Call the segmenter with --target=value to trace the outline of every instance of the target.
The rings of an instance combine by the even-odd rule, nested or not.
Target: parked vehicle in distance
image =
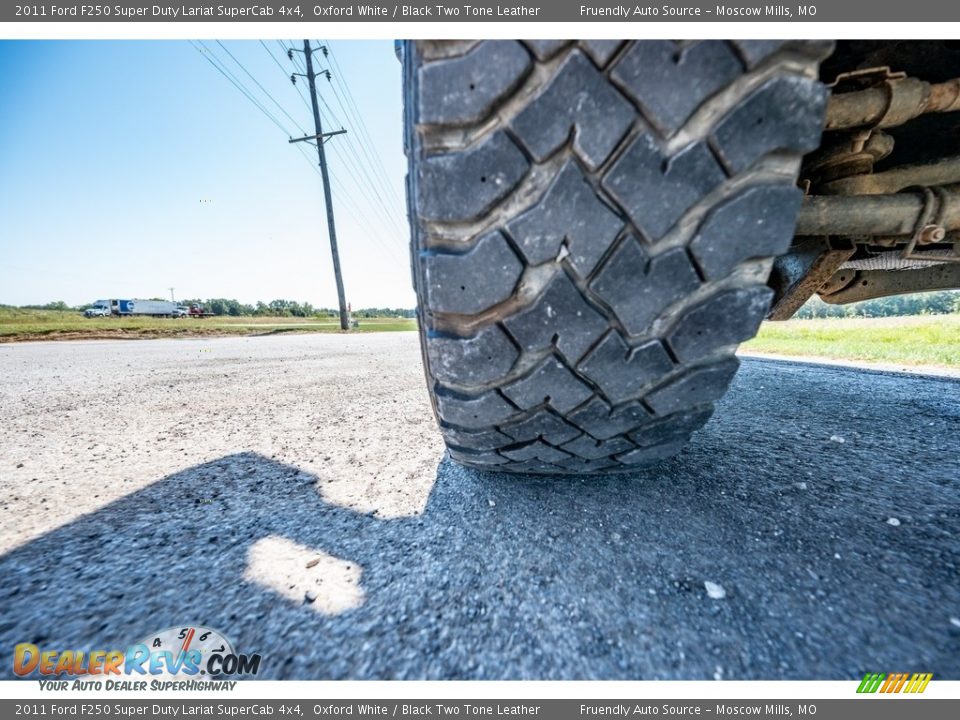
[[[84,311],[84,316],[88,318],[99,317],[107,317],[111,315],[109,301],[107,300],[97,300],[93,305]]]
[[[183,317],[200,318],[211,317],[215,315],[215,313],[206,311],[199,303],[193,303],[188,306],[180,306],[175,317]]]
[[[91,307],[84,311],[85,317],[134,316],[176,317],[180,306],[171,301],[136,299],[108,299],[106,300],[97,300]]]

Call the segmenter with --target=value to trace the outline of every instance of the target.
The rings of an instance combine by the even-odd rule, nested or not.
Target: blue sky
[[[61,300],[74,305],[105,297],[167,297],[173,285],[178,297],[233,297],[248,302],[281,298],[335,307],[336,301],[316,151],[308,145],[310,161],[188,41],[0,42],[0,303],[27,304]],[[350,117],[351,102],[340,86],[318,80],[329,130],[347,127],[352,145],[339,135],[327,144],[347,300],[355,306],[413,306],[403,203],[401,71],[390,41],[333,41],[330,46],[371,140]],[[294,69],[277,40],[204,42],[205,47],[246,85],[292,135],[301,133],[228,55],[227,49],[302,128],[312,131],[312,115],[286,75]],[[316,53],[321,68],[330,62]]]

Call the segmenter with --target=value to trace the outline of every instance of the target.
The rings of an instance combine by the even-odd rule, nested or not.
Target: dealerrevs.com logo
[[[183,626],[170,628],[147,636],[124,650],[81,650],[41,648],[31,642],[15,645],[12,671],[19,677],[40,678],[46,689],[78,689],[141,690],[150,689],[217,689],[217,685],[234,685],[218,681],[239,676],[254,676],[259,672],[261,660],[260,654],[242,654],[235,651],[231,642],[220,631],[200,626]],[[202,677],[210,682],[192,682]]]

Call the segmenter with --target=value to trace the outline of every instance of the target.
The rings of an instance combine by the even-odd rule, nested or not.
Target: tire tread
[[[818,41],[538,41],[486,41],[444,52],[442,43],[409,43],[405,68],[409,91],[406,123],[414,273],[428,384],[443,434],[453,460],[476,468],[523,473],[588,473],[635,469],[671,458],[707,420],[737,372],[736,345],[754,335],[767,310],[770,294],[763,281],[771,260],[789,244],[800,199],[795,183],[800,157],[818,144],[826,95],[815,73],[832,46]]]

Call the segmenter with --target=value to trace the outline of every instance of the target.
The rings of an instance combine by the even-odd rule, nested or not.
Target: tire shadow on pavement
[[[772,409],[752,406],[751,393],[768,378],[757,365],[745,368],[724,410],[679,457],[647,471],[608,477],[540,478],[476,472],[442,459],[425,512],[409,518],[385,519],[325,503],[310,475],[255,454],[237,454],[179,472],[11,551],[0,559],[1,647],[12,656],[14,644],[31,641],[45,649],[120,649],[165,627],[195,624],[217,628],[242,652],[262,654],[261,678],[331,679],[406,678],[606,679],[611,678],[822,678],[854,680],[868,671],[934,672],[934,678],[960,678],[960,630],[949,619],[960,614],[960,590],[957,583],[957,482],[944,479],[953,461],[940,455],[921,463],[896,455],[899,439],[880,434],[859,447],[880,466],[845,468],[834,455],[841,443],[800,426],[812,420],[803,397]],[[863,430],[879,420],[839,399],[837,407]],[[916,413],[923,410],[924,393],[907,392]],[[800,378],[810,394],[821,390]]]

